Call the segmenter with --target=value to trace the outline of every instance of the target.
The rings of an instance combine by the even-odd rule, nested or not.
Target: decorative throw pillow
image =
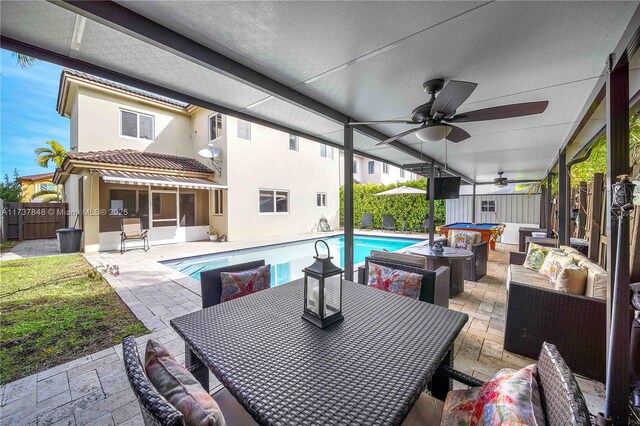
[[[526,258],[523,266],[528,269],[538,272],[543,264],[546,256],[554,249],[549,247],[542,246],[534,243],[530,243],[528,249]]]
[[[557,250],[552,250],[547,253],[540,268],[539,267],[538,273],[545,276],[549,278],[551,277],[552,269],[557,258],[563,257],[567,259],[567,261],[573,260],[567,255]]]
[[[587,268],[579,266],[575,264],[571,264],[563,267],[555,281],[555,289],[557,290],[576,295],[584,295],[586,287],[588,273]]]
[[[148,340],[145,355],[145,370],[149,379],[158,392],[183,415],[185,424],[190,425],[224,426],[226,424],[222,413],[217,403],[202,387],[192,374],[173,357],[164,346],[153,340]]]
[[[452,237],[451,246],[455,248],[459,248],[464,249],[470,248],[475,242],[476,238],[479,233],[466,231],[452,230]]]
[[[500,424],[523,425],[544,425],[545,423],[536,376],[537,366],[533,364],[517,371],[509,369],[500,370],[491,380],[482,386],[465,390],[450,391],[446,399],[441,424],[445,425],[474,424],[496,425]]]
[[[253,269],[240,272],[221,272],[222,291],[221,296],[221,302],[223,302],[247,295],[270,287],[270,264]]]
[[[568,255],[563,256],[554,256],[553,261],[549,270],[549,275],[550,283],[555,287],[558,278],[562,270],[570,265],[573,265],[573,258]]]
[[[417,300],[420,294],[422,279],[422,275],[394,269],[390,268],[370,262],[369,266],[368,285],[374,288],[412,298]]]

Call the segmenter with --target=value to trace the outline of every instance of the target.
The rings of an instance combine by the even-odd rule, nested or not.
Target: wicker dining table
[[[170,324],[186,342],[185,362],[208,390],[208,373],[209,369],[261,425],[395,425],[401,423],[421,393],[428,385],[436,397],[444,398],[451,385],[450,379],[435,372],[440,365],[450,367],[453,362],[453,343],[469,317],[465,314],[346,281],[343,287],[343,321],[325,329],[321,329],[301,318],[303,306],[303,280],[301,279],[173,319]]]

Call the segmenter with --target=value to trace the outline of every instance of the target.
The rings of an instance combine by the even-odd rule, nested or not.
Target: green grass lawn
[[[23,259],[0,262],[0,383],[3,384],[120,343],[121,339],[128,334],[143,335],[150,332],[133,314],[109,285],[81,255],[69,255]]]

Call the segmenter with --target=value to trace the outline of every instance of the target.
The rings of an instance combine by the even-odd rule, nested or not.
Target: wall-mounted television
[[[434,200],[445,199],[458,199],[460,190],[461,179],[458,177],[442,177],[434,179],[435,193]],[[430,199],[429,194],[429,186],[430,182],[427,182],[427,186],[426,197],[428,201]]]

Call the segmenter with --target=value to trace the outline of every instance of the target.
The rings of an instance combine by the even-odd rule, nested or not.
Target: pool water
[[[161,262],[170,267],[194,278],[200,281],[200,273],[207,270],[214,269],[229,265],[264,259],[267,264],[271,264],[271,285],[277,285],[303,277],[302,269],[312,264],[315,253],[314,246],[317,239],[306,240],[227,252],[223,253],[185,258]],[[362,263],[371,250],[386,250],[393,252],[421,242],[421,239],[388,237],[354,236],[354,264]],[[339,255],[339,265],[344,269],[344,236],[337,235],[331,237],[323,238],[329,246],[333,260],[337,265]],[[320,254],[324,253],[324,245],[318,244]]]

